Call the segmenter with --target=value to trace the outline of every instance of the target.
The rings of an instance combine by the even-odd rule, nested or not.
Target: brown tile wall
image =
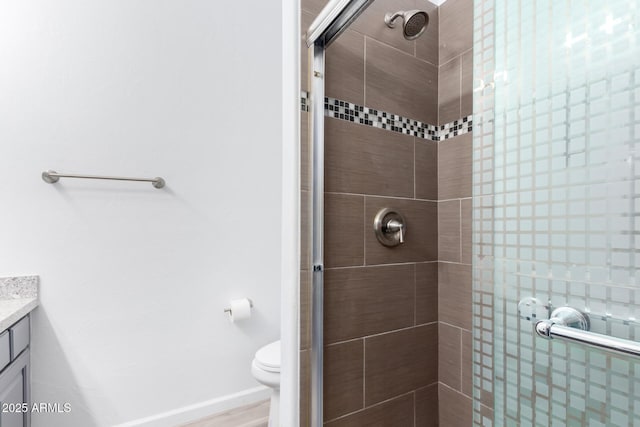
[[[325,367],[324,420],[329,425],[379,425],[400,426],[429,425],[428,419],[437,421],[437,334],[437,281],[438,271],[437,198],[437,143],[327,117],[325,121]],[[437,7],[426,0],[376,0],[326,52],[326,95],[434,124],[438,114],[438,28]],[[374,215],[385,206],[395,208],[405,216],[408,230],[406,243],[396,248],[386,248],[376,240],[372,228]],[[400,28],[390,29],[383,24],[384,13],[417,8],[428,10],[431,23],[424,35],[416,41],[404,40]],[[302,21],[304,29],[317,13],[321,2],[304,0]],[[308,71],[305,65],[302,78],[306,85]]]
[[[325,214],[325,422],[331,426],[471,426],[471,135],[465,135],[437,143],[329,118],[326,119]],[[326,95],[434,124],[449,122],[471,113],[473,4],[472,0],[449,0],[439,8],[425,0],[376,0],[327,51]],[[404,214],[408,222],[407,243],[391,250],[379,244],[372,232],[373,215],[383,207],[394,207]],[[431,21],[425,34],[415,41],[405,41],[398,28],[390,30],[381,22],[386,12],[419,8],[428,11]],[[301,387],[301,426],[308,425],[308,369],[310,280],[301,280]],[[328,0],[302,0],[302,29],[306,29]],[[308,168],[307,135],[308,113],[302,113],[303,167]],[[307,90],[307,50],[302,46],[302,89]],[[303,202],[307,200],[308,184],[303,175]],[[302,272],[308,276],[308,261],[302,263]],[[303,231],[303,249],[307,242]]]
[[[438,317],[439,323],[438,366],[439,384],[438,394],[439,408],[439,425],[445,427],[468,427],[472,425],[472,272],[471,268],[472,172],[472,134],[468,133],[438,143],[438,270]],[[473,0],[447,0],[439,9],[439,63],[438,114],[439,124],[444,124],[465,116],[472,114]]]
[[[473,35],[473,0],[448,0],[439,7],[439,60],[438,83],[438,124],[444,124],[468,115],[472,114],[472,57]]]

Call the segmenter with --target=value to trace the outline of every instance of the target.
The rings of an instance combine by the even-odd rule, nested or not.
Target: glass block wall
[[[474,424],[502,426],[627,426],[640,425],[640,360],[555,340],[551,342],[534,336],[531,316],[517,310],[519,300],[536,297],[538,317],[546,316],[553,307],[569,305],[591,314],[592,331],[640,341],[640,252],[635,248],[640,241],[640,0],[612,0],[604,2],[559,0],[553,1],[475,0],[474,5],[474,329]]]

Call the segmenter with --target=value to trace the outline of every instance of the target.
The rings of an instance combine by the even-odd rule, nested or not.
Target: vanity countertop
[[[0,278],[0,333],[37,307],[39,303],[38,292],[39,276],[20,276],[18,277],[6,277]]]

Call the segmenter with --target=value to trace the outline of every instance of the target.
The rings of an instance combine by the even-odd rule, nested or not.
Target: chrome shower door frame
[[[310,151],[312,168],[311,187],[312,198],[311,215],[311,250],[312,280],[311,353],[310,357],[311,383],[311,427],[319,427],[323,426],[323,324],[324,268],[324,146],[325,54],[326,48],[375,0],[331,0],[319,14],[307,32],[306,42],[309,49],[311,128],[312,146]]]
[[[312,147],[311,152],[312,178],[311,182],[312,204],[311,238],[312,288],[311,363],[311,426],[316,427],[323,426],[323,324],[324,268],[323,261],[324,246],[323,242],[324,230],[324,86],[325,47],[316,43],[309,48],[311,65],[310,83],[311,93],[311,111]]]

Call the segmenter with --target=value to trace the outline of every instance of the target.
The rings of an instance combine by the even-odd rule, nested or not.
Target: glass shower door
[[[474,6],[474,271],[474,425],[517,426],[640,426],[640,359],[557,339],[549,340],[536,336],[533,326],[557,307],[570,306],[588,314],[593,332],[640,342],[640,253],[636,248],[640,239],[640,0],[585,1],[565,0],[550,1],[476,0]]]

